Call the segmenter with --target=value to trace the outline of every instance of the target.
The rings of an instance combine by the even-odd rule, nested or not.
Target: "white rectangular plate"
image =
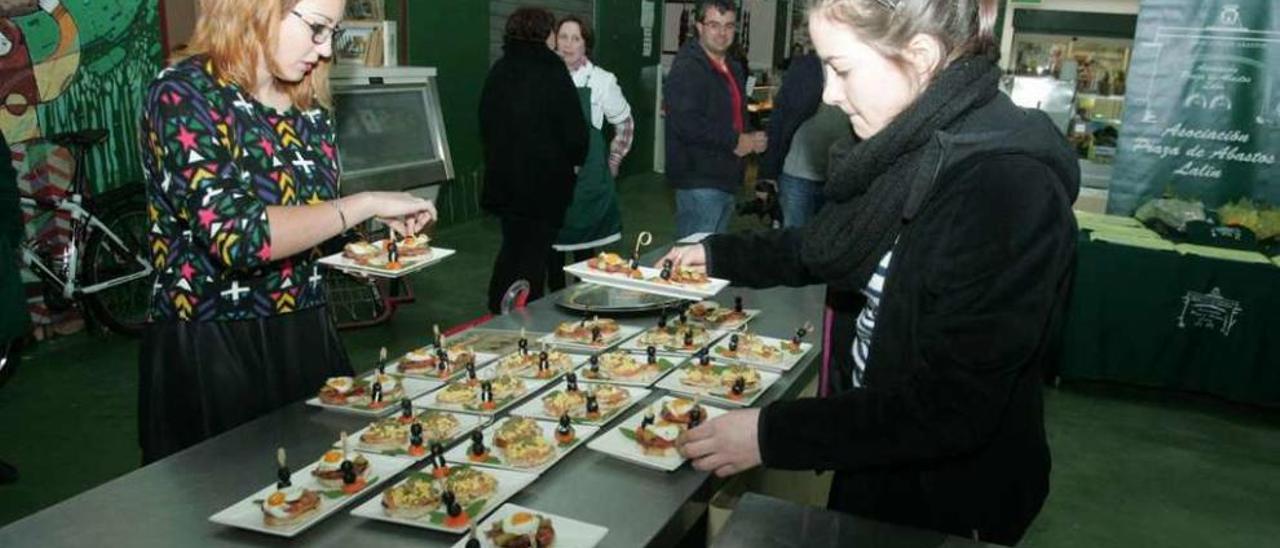
[[[539,392],[550,381],[544,380],[521,379],[525,382],[526,389],[524,393],[504,401],[497,402],[498,406],[493,410],[473,409],[462,405],[438,403],[434,397],[442,389],[443,385],[432,391],[419,397],[414,401],[415,405],[432,409],[437,409],[490,416],[495,415],[516,404],[533,394]]]
[[[319,263],[344,272],[390,278],[399,278],[436,264],[455,254],[455,250],[437,247],[433,247],[430,255],[422,259],[408,258],[402,258],[403,268],[394,270],[358,264],[346,257],[340,252],[321,258]]]
[[[735,357],[728,352],[729,337],[724,337],[711,347],[711,354],[715,359],[741,362],[758,368],[776,371],[789,371],[806,355],[812,350],[813,345],[805,342],[800,342],[800,352],[793,352],[782,347],[781,343],[790,341],[777,338],[760,336],[759,338],[767,345],[777,348],[780,352],[779,360],[772,362],[740,351]]]
[[[724,331],[708,330],[708,336],[704,343],[691,348],[664,346],[655,346],[656,351],[660,354],[665,354],[685,356],[690,356],[705,348],[709,347],[728,333]],[[627,340],[618,347],[622,350],[632,351],[644,353],[649,345],[641,341],[648,333],[657,331],[658,327],[656,326],[647,329]]]
[[[424,440],[423,447],[429,451],[431,442],[438,442],[447,446],[465,437],[473,430],[482,426],[488,421],[487,417],[473,414],[439,410],[430,410],[420,407],[414,407],[415,414],[431,411],[452,414],[459,420],[459,427],[453,436],[448,439],[438,440]],[[374,454],[411,460],[416,461],[427,457],[425,453],[422,457],[411,456],[408,451],[411,444],[407,442],[397,449],[393,450],[381,450],[364,447],[360,442],[360,437],[371,425],[360,429],[350,436],[352,446],[355,450],[368,454]],[[334,443],[335,448],[339,446],[340,441]],[[396,414],[400,414],[398,406]]]
[[[465,367],[459,367],[442,377],[436,374],[435,371],[427,372],[421,372],[401,373],[398,366],[408,353],[405,353],[387,362],[387,370],[413,378],[424,379],[437,382],[446,382],[466,373]],[[479,369],[485,366],[499,356],[495,355],[472,351],[475,356],[475,367]],[[436,348],[434,344],[425,346],[415,350],[419,350],[434,354]]]
[[[757,391],[748,393],[739,399],[731,399],[726,391],[718,386],[713,388],[704,388],[682,384],[681,379],[688,368],[699,367],[691,361],[676,369],[655,384],[655,388],[662,388],[675,392],[729,406],[741,407],[750,406],[780,378],[779,373],[756,369],[760,376],[760,385]],[[713,360],[711,367],[726,367],[729,363],[721,360]]]
[[[748,323],[756,318],[762,311],[757,309],[744,308],[743,313],[746,318],[735,321],[730,321],[710,322],[703,318],[696,317],[692,314],[687,315],[690,322],[701,324],[713,329],[728,330],[736,329]],[[730,308],[713,301],[702,301],[702,305],[714,304],[715,308]]]
[[[677,469],[686,461],[674,448],[669,450],[663,455],[649,455],[631,438],[624,434],[624,430],[633,432],[643,419],[646,409],[642,408],[638,410],[619,424],[603,433],[587,444],[590,449],[647,467],[669,472]],[[707,414],[704,420],[724,414],[725,410],[700,402]],[[654,409],[658,410],[669,401],[676,399],[671,396],[665,396],[653,402]]]
[[[546,335],[539,339],[539,342],[547,344],[548,346],[569,349],[583,350],[591,352],[606,350],[620,344],[639,333],[644,328],[628,325],[619,325],[619,330],[612,337],[605,337],[601,343],[596,345],[560,338],[553,332]],[[529,351],[535,351],[532,347]]]
[[[585,354],[578,354],[559,350],[568,356],[570,366],[566,369],[557,369],[553,367],[550,375],[546,377],[538,377],[536,366],[519,372],[514,374],[522,379],[531,380],[540,380],[553,381],[560,378],[565,374],[576,369],[588,360],[589,356]],[[502,356],[491,361],[489,367],[495,375],[500,374],[500,367],[502,360],[508,356]],[[537,355],[541,350],[530,349],[530,354]]]
[[[399,399],[385,399],[383,408],[373,409],[364,406],[352,405],[331,405],[323,402],[316,396],[306,401],[307,405],[321,408],[370,417],[384,416],[399,409]],[[404,389],[404,396],[412,400],[443,385],[440,381],[406,377],[393,373],[387,373],[399,377]],[[372,372],[359,379],[368,381],[376,372]]]
[[[700,242],[713,234],[709,232],[698,232],[685,237],[677,241],[678,244],[687,245],[696,244]]]
[[[584,416],[573,418],[574,424],[583,424],[595,426],[601,426],[624,413],[630,408],[648,396],[650,390],[640,387],[615,385],[629,393],[630,397],[625,403],[618,407],[607,411],[602,408],[601,416],[596,419],[590,419]],[[560,416],[554,416],[546,410],[543,404],[543,397],[547,396],[554,392],[564,390],[566,383],[563,379],[547,390],[511,411],[511,414],[547,420],[557,421]],[[590,391],[593,384],[604,384],[579,379],[580,390]]]
[[[381,505],[382,494],[375,496],[352,510],[350,515],[381,521],[457,534],[466,532],[470,525],[487,515],[507,500],[536,480],[537,475],[528,473],[497,469],[486,468],[482,471],[495,477],[498,483],[495,493],[481,504],[471,517],[468,525],[461,528],[450,528],[439,522],[437,512],[433,519],[432,514],[416,519],[393,517],[387,514]],[[429,468],[415,473],[431,474]],[[455,464],[452,466],[467,466]],[[407,476],[401,483],[409,478]]]
[[[482,328],[473,328],[450,336],[449,341],[454,344],[463,344],[471,346],[480,352],[495,355],[502,355],[517,350],[521,332],[517,330],[506,330]],[[530,341],[535,341],[546,334],[541,332],[525,332],[525,337]]]
[[[660,269],[641,266],[640,269],[644,279],[636,279],[617,274],[611,274],[592,269],[584,261],[563,267],[564,271],[588,281],[601,285],[672,297],[696,300],[708,298],[717,294],[730,284],[728,280],[713,278],[704,286],[676,285],[647,281],[658,277]]]
[[[528,508],[511,503],[507,503],[484,519],[477,528],[477,537],[482,548],[497,548],[485,534],[493,525],[518,512],[526,512],[542,516],[551,520],[555,535],[553,544],[557,548],[594,548],[605,538],[609,530],[604,527]],[[453,548],[465,548],[470,537],[466,536],[455,544]]]
[[[580,381],[591,382],[598,382],[646,388],[650,387],[661,378],[682,363],[687,358],[658,355],[656,357],[659,368],[656,372],[633,379],[593,378],[591,376],[589,361],[577,370],[577,374]],[[625,352],[642,363],[647,361],[646,353]]]
[[[352,495],[345,494],[331,498],[323,492],[333,491],[322,487],[313,479],[311,472],[318,460],[291,474],[292,485],[320,491],[321,501],[317,513],[306,521],[286,527],[273,527],[265,525],[260,502],[276,490],[274,483],[209,517],[210,522],[285,537],[294,537],[324,519],[355,499],[376,491],[377,487],[410,466],[412,461],[376,455],[365,455],[370,465],[365,477],[370,480],[364,489]]]
[[[593,426],[583,425],[574,425],[576,435],[574,441],[562,446],[553,438],[557,425],[555,421],[538,420],[542,428],[544,436],[555,450],[556,454],[546,462],[534,467],[525,468],[509,464],[502,455],[502,451],[493,444],[493,434],[507,418],[503,418],[493,422],[484,429],[484,442],[489,451],[487,460],[480,462],[470,460],[469,456],[470,442],[461,443],[444,453],[447,460],[467,463],[479,466],[497,468],[540,474],[547,470],[594,435],[599,429]]]

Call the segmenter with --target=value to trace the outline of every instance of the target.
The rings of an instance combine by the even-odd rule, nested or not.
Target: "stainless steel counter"
[[[321,454],[342,429],[351,432],[367,424],[367,419],[306,407],[301,401],[13,523],[0,530],[0,546],[14,548],[22,546],[181,547],[200,546],[332,546],[344,548],[378,546],[451,546],[457,536],[352,517],[347,511],[375,493],[368,494],[291,541],[225,527],[207,521],[207,517],[274,480],[273,450],[282,446],[300,463]],[[671,545],[685,534],[685,520],[677,519],[686,505],[706,504],[714,479],[686,466],[673,473],[662,473],[627,463],[582,447],[567,457],[510,502],[608,527],[610,531],[602,546]],[[779,288],[761,291],[727,289],[719,300],[729,303],[734,295],[743,295],[748,306],[766,311],[752,323],[754,332],[785,338],[806,321],[819,325],[823,293],[821,286],[797,289]],[[533,304],[526,310],[496,319],[483,327],[547,331],[571,316],[553,306],[550,297]],[[758,404],[794,397],[817,373],[816,349],[761,397]],[[621,321],[646,326],[654,320],[644,318]]]

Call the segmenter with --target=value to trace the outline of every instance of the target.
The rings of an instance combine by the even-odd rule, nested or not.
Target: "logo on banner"
[[[1239,301],[1224,298],[1221,294],[1220,289],[1215,287],[1208,294],[1192,291],[1188,291],[1183,298],[1183,306],[1178,319],[1178,327],[1184,329],[1189,326],[1219,331],[1224,337],[1229,335],[1232,328],[1237,322],[1237,317],[1244,312]]]
[[[1236,4],[1223,5],[1219,14],[1219,22],[1221,26],[1232,27],[1240,26],[1240,19],[1239,6]]]

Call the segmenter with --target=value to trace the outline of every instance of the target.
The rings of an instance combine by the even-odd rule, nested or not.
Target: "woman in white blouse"
[[[576,86],[589,127],[590,146],[587,158],[578,175],[573,198],[553,249],[549,269],[548,283],[552,290],[564,288],[563,253],[572,253],[574,261],[585,260],[594,254],[597,248],[621,240],[621,221],[614,179],[621,163],[630,149],[634,133],[634,124],[629,106],[613,74],[593,64],[588,57],[594,44],[594,35],[589,25],[575,16],[568,16],[558,22],[555,37],[555,49],[564,60]],[[603,128],[605,120],[614,127],[614,138],[606,145]]]

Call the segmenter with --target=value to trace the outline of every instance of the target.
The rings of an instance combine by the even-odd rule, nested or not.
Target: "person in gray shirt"
[[[812,117],[802,123],[795,133],[778,179],[780,204],[783,214],[784,227],[803,226],[822,205],[822,187],[826,177],[830,146],[839,138],[849,136],[852,131],[849,119],[839,108],[823,104]]]
[[[822,104],[822,94],[824,75],[821,62],[816,55],[810,53],[797,56],[792,59],[774,103],[774,108],[768,123],[768,141],[774,144],[762,156],[758,178],[777,182],[784,227],[801,226],[816,213],[822,203],[822,186],[826,177],[828,153],[831,146],[837,139],[852,135],[852,128],[848,117],[839,108]]]

